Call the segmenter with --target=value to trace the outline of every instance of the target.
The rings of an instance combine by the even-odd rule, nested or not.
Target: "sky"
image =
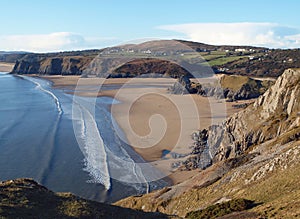
[[[45,52],[99,48],[146,40],[159,39],[181,39],[217,45],[225,44],[232,45],[245,45],[264,46],[272,48],[300,48],[300,17],[299,13],[300,5],[300,0],[288,0],[282,1],[272,0],[178,0],[42,0],[1,0],[0,7],[1,30],[0,35],[0,51],[20,51]]]

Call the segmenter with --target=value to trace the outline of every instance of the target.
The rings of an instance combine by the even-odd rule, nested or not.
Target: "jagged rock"
[[[231,116],[221,124],[210,126],[207,133],[207,136],[202,134],[204,130],[198,132],[193,136],[199,136],[194,145],[201,145],[202,148],[207,148],[208,152],[204,150],[199,150],[196,146],[194,151],[200,152],[199,153],[198,157],[203,156],[202,160],[198,161],[193,160],[193,162],[203,162],[203,160],[210,160],[211,163],[230,158],[236,157],[244,153],[250,146],[260,144],[269,140],[274,139],[283,134],[289,133],[289,137],[285,137],[285,141],[290,141],[299,139],[299,131],[300,119],[299,115],[300,107],[300,71],[290,69],[285,71],[283,75],[279,77],[274,85],[254,102],[254,104],[249,106],[244,110]],[[202,167],[202,165],[192,164],[195,166]],[[206,142],[205,146],[202,144]]]
[[[191,89],[191,83],[189,78],[187,77],[189,76],[181,76],[175,84],[170,88],[168,89],[170,90],[172,94],[186,94],[190,93]]]

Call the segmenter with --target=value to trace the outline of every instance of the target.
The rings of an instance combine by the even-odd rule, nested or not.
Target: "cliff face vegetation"
[[[246,109],[235,114],[219,125],[212,126],[205,130],[200,130],[193,135],[195,142],[193,152],[180,168],[181,171],[195,171],[195,176],[182,183],[139,197],[130,197],[116,203],[117,205],[137,209],[143,209],[147,211],[158,211],[170,214],[174,214],[191,218],[196,215],[200,215],[204,212],[216,218],[215,212],[225,212],[216,203],[225,203],[232,200],[241,199],[250,200],[254,204],[251,208],[227,212],[225,218],[294,218],[300,216],[300,166],[299,162],[300,156],[300,70],[285,70],[283,75],[278,78],[275,84]]]

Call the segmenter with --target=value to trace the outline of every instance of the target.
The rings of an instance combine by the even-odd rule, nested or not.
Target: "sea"
[[[111,203],[131,195],[138,195],[169,185],[166,179],[147,180],[147,176],[143,175],[143,169],[135,164],[144,162],[142,158],[132,150],[128,144],[122,141],[116,133],[117,125],[110,113],[109,109],[111,104],[120,104],[115,99],[107,97],[90,98],[86,97],[75,97],[65,90],[53,89],[51,82],[38,78],[12,75],[1,71],[0,78],[0,181],[9,180],[17,178],[32,178],[49,189],[58,192],[70,192],[84,198],[102,202]],[[151,168],[149,172],[156,172]]]

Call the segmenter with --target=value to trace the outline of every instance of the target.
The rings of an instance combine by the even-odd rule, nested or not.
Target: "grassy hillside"
[[[300,153],[300,141],[283,146],[278,145],[273,148],[284,147],[285,152],[281,157],[279,156],[272,161],[263,156],[257,156],[255,162],[246,163],[225,173],[222,177],[218,177],[213,180],[211,179],[203,183],[199,177],[194,177],[189,184],[180,184],[173,189],[165,189],[155,193],[146,195],[138,198],[132,197],[122,200],[116,203],[116,205],[130,207],[136,209],[143,209],[149,211],[159,211],[171,214],[175,214],[189,218],[203,218],[201,217],[191,217],[194,215],[202,215],[204,211],[208,215],[213,215],[217,212],[223,211],[225,207],[213,206],[217,203],[221,203],[232,200],[242,199],[251,200],[254,205],[250,208],[232,210],[230,211],[226,210],[227,214],[234,212],[239,212],[242,218],[249,218],[241,215],[254,215],[260,215],[261,218],[294,218],[300,215],[300,165],[297,161]],[[203,177],[210,172],[219,172],[221,167],[214,165],[206,170]],[[184,192],[179,192],[181,187],[184,188]],[[217,216],[222,216],[218,212]],[[197,211],[202,208],[202,211]]]
[[[258,93],[263,94],[270,86],[274,84],[274,82],[270,80],[262,80],[264,81],[256,80],[246,76],[234,75],[225,75],[221,77],[220,82],[221,87],[224,89],[228,88],[229,89],[235,92],[239,90],[242,86],[247,84],[248,85],[254,89],[258,91]]]
[[[55,193],[40,185],[30,179],[18,179],[2,182],[0,182],[0,218],[47,218],[51,219],[56,218],[99,218],[108,219],[106,218],[116,219],[133,218],[131,219],[147,218],[151,219],[162,218],[171,218],[159,213],[147,213],[140,211],[118,207],[86,200],[68,193]]]

